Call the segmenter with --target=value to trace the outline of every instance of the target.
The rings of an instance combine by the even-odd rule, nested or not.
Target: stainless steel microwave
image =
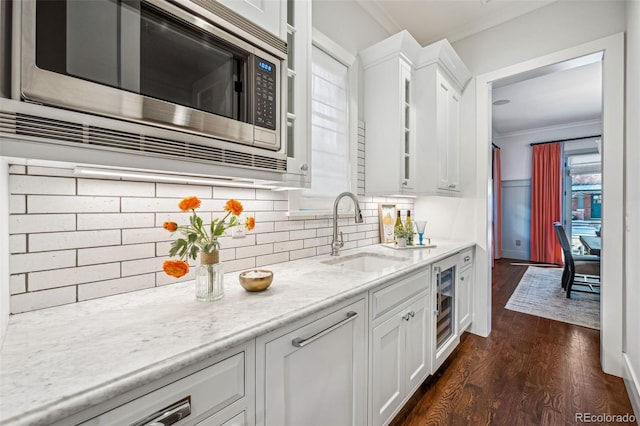
[[[272,36],[276,46],[258,39],[251,34],[262,34],[253,28],[230,25],[216,14],[218,8],[225,8],[213,0],[24,0],[22,4],[21,70],[20,89],[24,100],[172,129],[277,151],[281,148],[283,63],[286,56],[286,43]]]

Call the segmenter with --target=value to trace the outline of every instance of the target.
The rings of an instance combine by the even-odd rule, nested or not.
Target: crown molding
[[[365,12],[366,12],[378,23],[391,35],[399,32],[403,29],[381,6],[376,2],[369,0],[355,0]]]

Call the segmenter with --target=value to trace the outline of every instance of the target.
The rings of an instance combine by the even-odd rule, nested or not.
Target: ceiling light
[[[492,105],[497,106],[499,106],[504,105],[510,103],[510,100],[508,99],[500,99],[493,102]]]

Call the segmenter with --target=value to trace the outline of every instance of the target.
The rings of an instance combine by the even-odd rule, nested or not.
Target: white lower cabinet
[[[366,395],[366,304],[364,298],[336,309],[325,311],[257,339],[257,425],[357,425],[366,423],[365,399]]]
[[[177,426],[197,425],[202,426],[217,426],[250,425],[254,423],[254,364],[254,342],[252,341],[240,348],[220,354],[209,361],[172,375],[160,382],[146,386],[119,397],[92,410],[103,414],[92,416],[86,412],[81,415],[90,419],[83,422],[77,420],[77,416],[57,424],[108,425],[126,425],[169,424]]]
[[[380,299],[380,294],[398,300],[397,295],[405,291],[405,298],[400,300],[396,306],[376,318],[376,311],[372,313],[374,317],[371,328],[369,402],[369,425],[380,425],[388,423],[430,373],[431,369],[431,313],[429,299],[430,290],[428,270],[388,286],[383,289],[372,292],[372,300]],[[416,295],[410,291],[415,289],[418,282],[422,291]]]

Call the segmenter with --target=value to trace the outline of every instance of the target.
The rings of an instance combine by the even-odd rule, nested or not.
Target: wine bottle
[[[397,214],[395,223],[394,228],[394,238],[396,238],[395,231],[398,227],[402,227],[403,226],[401,218],[401,211],[399,210],[397,210]]]
[[[409,209],[407,212],[407,216],[405,222],[405,229],[410,232],[407,238],[407,245],[409,246],[413,245],[413,226],[411,218],[411,213]]]

